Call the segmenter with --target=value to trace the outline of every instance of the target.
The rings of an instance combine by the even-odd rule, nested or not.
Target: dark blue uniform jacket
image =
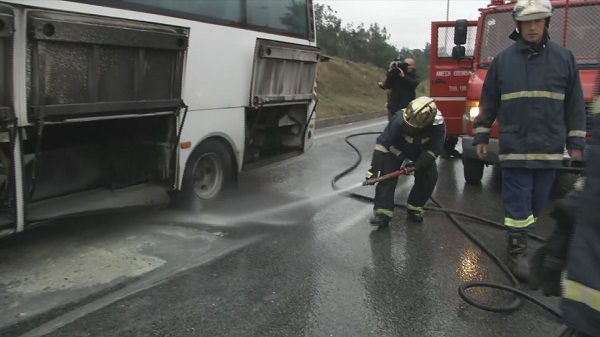
[[[499,151],[500,159],[502,167],[557,168],[561,166],[565,146],[570,149],[584,149],[586,111],[582,88],[576,62],[572,52],[547,39],[540,52],[534,52],[525,41],[518,37],[515,43],[496,56],[490,66],[485,79],[480,99],[480,112],[474,122],[474,144],[487,143],[493,122],[497,120],[499,128]]]

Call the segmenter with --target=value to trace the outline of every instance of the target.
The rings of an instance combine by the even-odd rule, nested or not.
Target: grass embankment
[[[334,58],[329,61],[319,64],[317,77],[319,101],[317,119],[362,114],[382,111],[386,111],[386,91],[379,88],[377,83],[385,78],[385,69],[366,64],[362,64],[338,58]],[[417,88],[417,96],[428,94],[428,81],[423,81]]]

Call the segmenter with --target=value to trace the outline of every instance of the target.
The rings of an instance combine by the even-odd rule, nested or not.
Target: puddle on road
[[[130,240],[110,243],[106,247],[80,246],[59,249],[53,245],[48,245],[42,249],[38,248],[32,251],[23,250],[20,258],[2,261],[0,265],[0,284],[5,292],[17,293],[21,295],[32,295],[61,290],[85,288],[108,283],[120,278],[138,276],[162,266],[166,261],[160,258],[140,253],[141,249],[148,247],[149,243]]]
[[[97,235],[88,233],[33,242],[16,245],[8,251],[0,251],[0,293],[10,293],[30,296],[64,290],[75,290],[108,284],[116,280],[140,276],[163,266],[168,260],[163,253],[165,240],[187,240],[186,246],[195,242],[210,243],[224,236],[222,232],[212,233],[199,229],[153,224],[140,226],[134,231],[119,231]]]
[[[225,234],[206,231],[200,228],[188,228],[151,220],[154,213],[130,217],[122,215],[75,219],[72,223],[66,222],[34,229],[13,240],[6,241],[0,247],[0,329],[70,303],[83,299],[116,286],[128,286],[133,283],[164,277],[193,266],[196,261],[204,261],[215,254],[202,259],[215,245],[227,247],[227,244],[217,244],[217,240],[222,239]]]

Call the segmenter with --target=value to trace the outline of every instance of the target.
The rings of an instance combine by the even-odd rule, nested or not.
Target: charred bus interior
[[[257,166],[264,165],[289,157],[301,154],[303,150],[306,126],[308,104],[301,104],[299,105],[290,105],[267,107],[256,109],[247,109],[246,114],[246,147],[244,159],[244,168],[249,169]]]
[[[28,218],[32,221],[59,216],[63,214],[73,214],[100,209],[140,206],[168,202],[167,190],[172,186],[174,177],[174,167],[170,164],[173,156],[175,133],[175,119],[173,114],[162,115],[61,124],[52,124],[26,129],[26,139],[23,143],[24,173],[24,193],[28,206]]]
[[[25,200],[27,220],[33,222],[70,215],[109,209],[164,204],[169,202],[168,192],[172,187],[175,179],[174,146],[176,138],[176,123],[174,113],[149,116],[55,124],[51,123],[20,129],[22,164],[22,194]],[[14,207],[17,194],[15,180],[10,178],[15,168],[11,158],[16,135],[13,130],[2,132],[4,140],[0,145],[0,228],[14,224]]]
[[[14,217],[10,201],[12,198],[9,186],[11,184],[10,180],[12,170],[11,166],[12,150],[11,141],[14,137],[16,126],[16,122],[12,100],[13,94],[11,83],[13,76],[12,68],[13,40],[11,28],[13,24],[13,15],[11,10],[4,6],[0,6],[0,231],[4,225],[12,222]]]
[[[0,149],[2,208],[0,226],[15,222],[15,197],[23,195],[25,223],[65,216],[117,208],[141,206],[169,202],[168,191],[174,187],[176,177],[175,146],[178,136],[177,116],[184,110],[181,89],[184,63],[189,33],[185,28],[80,14],[43,10],[31,10],[24,13],[27,35],[2,34],[3,42],[0,46],[3,55],[11,55],[8,42],[15,38],[26,38],[26,62],[6,62],[2,68],[11,71],[14,63],[26,74],[27,121],[19,126],[9,118],[3,118]],[[1,75],[4,92],[10,91],[11,79]],[[0,14],[12,19],[16,14],[6,7]],[[22,168],[18,169],[12,159],[15,148]],[[18,172],[17,179],[8,179],[13,172]],[[23,183],[20,188],[14,180]]]
[[[306,132],[311,115],[315,111],[310,111],[309,107],[314,98],[314,88],[317,66],[321,58],[319,48],[263,39],[257,39],[255,46],[250,102],[249,106],[246,110],[246,133],[245,142],[246,150],[244,158],[244,169],[248,169],[303,153]]]
[[[11,178],[14,169],[11,161],[12,155],[11,139],[14,137],[14,133],[9,131],[5,126],[0,133],[1,142],[0,143],[0,230],[14,222],[14,183]]]

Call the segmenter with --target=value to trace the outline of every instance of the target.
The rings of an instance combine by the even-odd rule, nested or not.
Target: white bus
[[[313,3],[309,0],[0,0],[0,231],[6,234],[20,232],[32,224],[49,219],[119,208],[167,204],[174,195],[181,204],[191,205],[197,200],[214,201],[228,188],[234,188],[240,172],[297,155],[312,147],[316,101],[314,90],[317,65],[322,55],[316,45]]]

